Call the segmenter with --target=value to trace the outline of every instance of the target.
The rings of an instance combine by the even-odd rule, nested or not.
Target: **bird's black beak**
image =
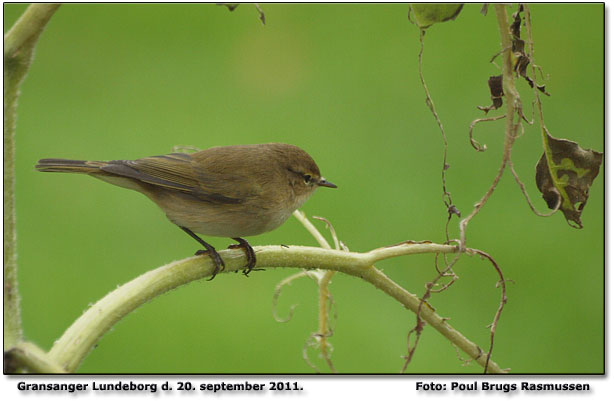
[[[334,184],[328,181],[327,181],[323,178],[321,178],[319,182],[317,184],[318,186],[322,186],[332,188],[336,188],[338,187]]]

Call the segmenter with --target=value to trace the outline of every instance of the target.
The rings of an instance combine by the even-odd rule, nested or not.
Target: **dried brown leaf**
[[[491,110],[500,108],[503,103],[502,98],[504,94],[503,92],[502,79],[502,75],[496,76],[491,76],[488,81],[488,85],[491,93],[492,106],[478,106],[478,108],[486,113]]]
[[[548,133],[548,143],[546,151],[550,154],[553,165],[549,166],[546,153],[543,154],[536,166],[536,184],[549,208],[554,209],[559,200],[559,194],[561,197],[560,208],[569,224],[576,228],[583,228],[580,217],[589,197],[589,189],[598,173],[602,162],[603,153],[581,147],[575,142],[565,139],[554,138]]]

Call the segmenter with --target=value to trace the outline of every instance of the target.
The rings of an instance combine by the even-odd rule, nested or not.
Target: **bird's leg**
[[[256,264],[256,257],[255,253],[253,249],[247,240],[237,237],[232,239],[238,242],[238,244],[233,244],[228,247],[231,249],[235,249],[239,248],[243,249],[246,255],[247,259],[247,264],[246,269],[242,272],[247,276],[253,270]]]
[[[224,262],[214,247],[207,243],[187,228],[180,226],[180,228],[197,241],[203,246],[206,250],[199,249],[194,255],[200,255],[204,253],[208,253],[213,262],[215,266],[213,273],[209,281],[213,279],[220,271],[224,270],[225,266]]]

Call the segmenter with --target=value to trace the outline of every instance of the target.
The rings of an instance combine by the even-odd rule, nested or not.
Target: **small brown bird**
[[[231,238],[239,243],[229,247],[243,249],[249,262],[243,273],[247,275],[255,266],[256,260],[254,250],[243,237],[256,235],[276,229],[321,186],[335,188],[334,184],[325,180],[315,162],[305,151],[294,145],[271,143],[264,144],[215,147],[190,154],[176,153],[133,160],[91,161],[56,159],[41,159],[35,167],[38,171],[84,173],[115,185],[143,193],[160,207],[170,220],[201,244],[206,250],[199,250],[196,254],[208,252],[215,265],[212,278],[226,266],[214,248],[194,233]]]

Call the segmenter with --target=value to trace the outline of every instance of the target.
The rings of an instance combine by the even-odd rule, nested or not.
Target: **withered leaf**
[[[534,85],[534,81],[528,76],[526,71],[530,61],[529,57],[524,53],[524,41],[520,40],[514,42],[514,47],[518,46],[519,50],[514,53],[516,60],[514,67],[515,72],[524,78],[532,89]],[[537,89],[549,97],[550,95],[546,90],[544,85],[537,85]]]
[[[411,14],[413,14],[415,19],[415,24],[421,29],[426,29],[435,23],[448,21],[449,20],[454,20],[458,15],[463,7],[463,4],[455,3],[446,3],[448,4],[440,3],[435,4],[419,3],[413,3],[409,5],[410,9],[409,18],[411,22]]]
[[[546,153],[543,154],[536,166],[536,184],[549,208],[554,209],[559,201],[559,194],[561,195],[560,208],[569,224],[576,228],[582,228],[580,216],[589,196],[589,189],[598,173],[602,162],[603,153],[588,149],[584,149],[575,142],[565,139],[554,138],[547,132],[548,143],[546,151],[551,155],[553,165],[549,168]]]
[[[520,38],[521,18],[520,14],[524,11],[522,4],[520,4],[517,12],[514,13],[512,17],[513,21],[511,25],[510,26],[510,31],[514,38]]]
[[[485,16],[487,15],[488,9],[488,5],[489,5],[488,3],[484,3],[481,8],[480,13]]]
[[[489,110],[497,109],[501,107],[503,103],[502,98],[504,94],[502,84],[502,74],[497,76],[491,76],[488,81],[488,85],[491,93],[492,106],[478,106],[478,110],[479,109],[483,111],[487,114]]]
[[[535,84],[531,78],[527,76],[526,70],[528,65],[530,64],[530,59],[525,52],[525,43],[521,38],[521,27],[522,23],[521,14],[524,10],[522,4],[519,7],[518,11],[513,14],[513,21],[510,27],[510,32],[512,36],[512,51],[514,55],[515,62],[514,63],[514,71],[526,80],[531,88],[533,88]],[[544,85],[537,85],[537,89],[549,97],[550,95],[546,90]]]
[[[535,85],[533,80],[526,74],[526,69],[530,62],[529,58],[526,55],[522,54],[518,56],[516,63],[514,67],[515,71],[521,76],[525,78],[531,88]],[[546,90],[544,85],[537,85],[537,89],[549,97],[550,95]]]
[[[525,54],[524,49],[525,43],[523,40],[519,39],[514,39],[512,43],[512,52],[515,53],[519,53],[523,55]]]

